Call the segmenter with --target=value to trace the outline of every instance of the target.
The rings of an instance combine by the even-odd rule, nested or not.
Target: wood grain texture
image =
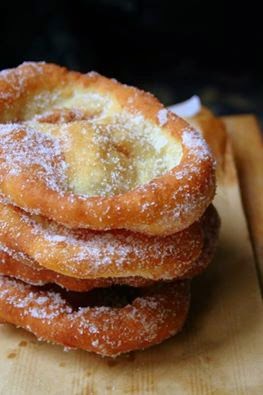
[[[158,395],[220,395],[263,394],[263,366],[262,362],[263,348],[263,309],[252,250],[241,200],[230,144],[226,148],[224,174],[220,182],[215,202],[222,219],[222,226],[219,247],[216,257],[207,272],[192,282],[192,306],[189,318],[183,332],[172,339],[156,347],[112,360],[79,351],[64,352],[61,347],[38,342],[34,337],[21,330],[5,325],[0,326],[0,395],[62,395],[66,394],[79,395],[126,395]]]
[[[241,190],[242,198],[245,211],[248,221],[251,238],[255,254],[261,288],[263,291],[263,148],[262,137],[258,123],[255,117],[251,115],[244,115],[240,116],[231,116],[223,118],[228,131],[231,137]]]

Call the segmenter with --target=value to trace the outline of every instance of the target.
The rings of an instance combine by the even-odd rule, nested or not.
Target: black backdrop
[[[246,112],[254,112],[263,117],[263,64],[261,52],[263,48],[262,14],[251,1],[242,6],[241,2],[182,0],[173,1],[157,0],[81,0],[65,1],[59,0],[25,1],[17,2],[0,0],[0,68],[13,67],[25,60],[43,60],[55,62],[82,71],[95,70],[101,73],[152,91],[166,104],[185,99],[195,93],[199,94],[204,102],[219,114]]]

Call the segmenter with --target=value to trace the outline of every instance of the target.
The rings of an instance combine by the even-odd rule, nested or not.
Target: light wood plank
[[[248,222],[253,246],[255,253],[259,276],[260,277],[261,289],[263,289],[263,148],[262,137],[258,123],[255,117],[251,115],[242,115],[240,116],[229,116],[223,118],[232,140],[233,147],[239,178],[243,203]]]

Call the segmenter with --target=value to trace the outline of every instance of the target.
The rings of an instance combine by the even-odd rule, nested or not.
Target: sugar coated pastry
[[[40,214],[71,228],[88,228],[97,230],[116,229],[126,229],[151,235],[168,235],[186,228],[200,217],[211,202],[215,192],[215,173],[213,156],[201,135],[185,121],[167,110],[152,95],[93,73],[83,75],[51,64],[39,63],[25,63],[17,68],[0,73],[0,173],[0,190],[10,202],[30,213]]]
[[[213,258],[218,238],[220,219],[212,203],[215,192],[215,163],[213,155],[197,128],[206,136],[218,132],[219,124],[211,114],[207,123],[201,115],[193,126],[168,110],[152,95],[95,73],[81,74],[53,64],[31,62],[0,72],[0,322],[13,324],[31,332],[39,339],[64,346],[94,352],[102,356],[116,357],[120,354],[149,347],[162,342],[181,330],[187,317],[190,301],[190,281],[205,270]],[[219,143],[211,148],[218,158],[223,155],[223,133]]]

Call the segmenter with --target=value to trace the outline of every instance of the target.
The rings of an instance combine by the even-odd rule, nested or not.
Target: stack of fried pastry
[[[147,347],[161,342],[178,332],[183,326],[188,312],[190,297],[189,280],[204,270],[213,256],[220,223],[215,209],[211,204],[215,191],[215,175],[214,160],[208,146],[198,132],[185,121],[165,109],[152,95],[93,73],[83,75],[51,64],[39,63],[25,63],[15,69],[0,72],[0,320],[27,329],[40,339],[109,356]]]

